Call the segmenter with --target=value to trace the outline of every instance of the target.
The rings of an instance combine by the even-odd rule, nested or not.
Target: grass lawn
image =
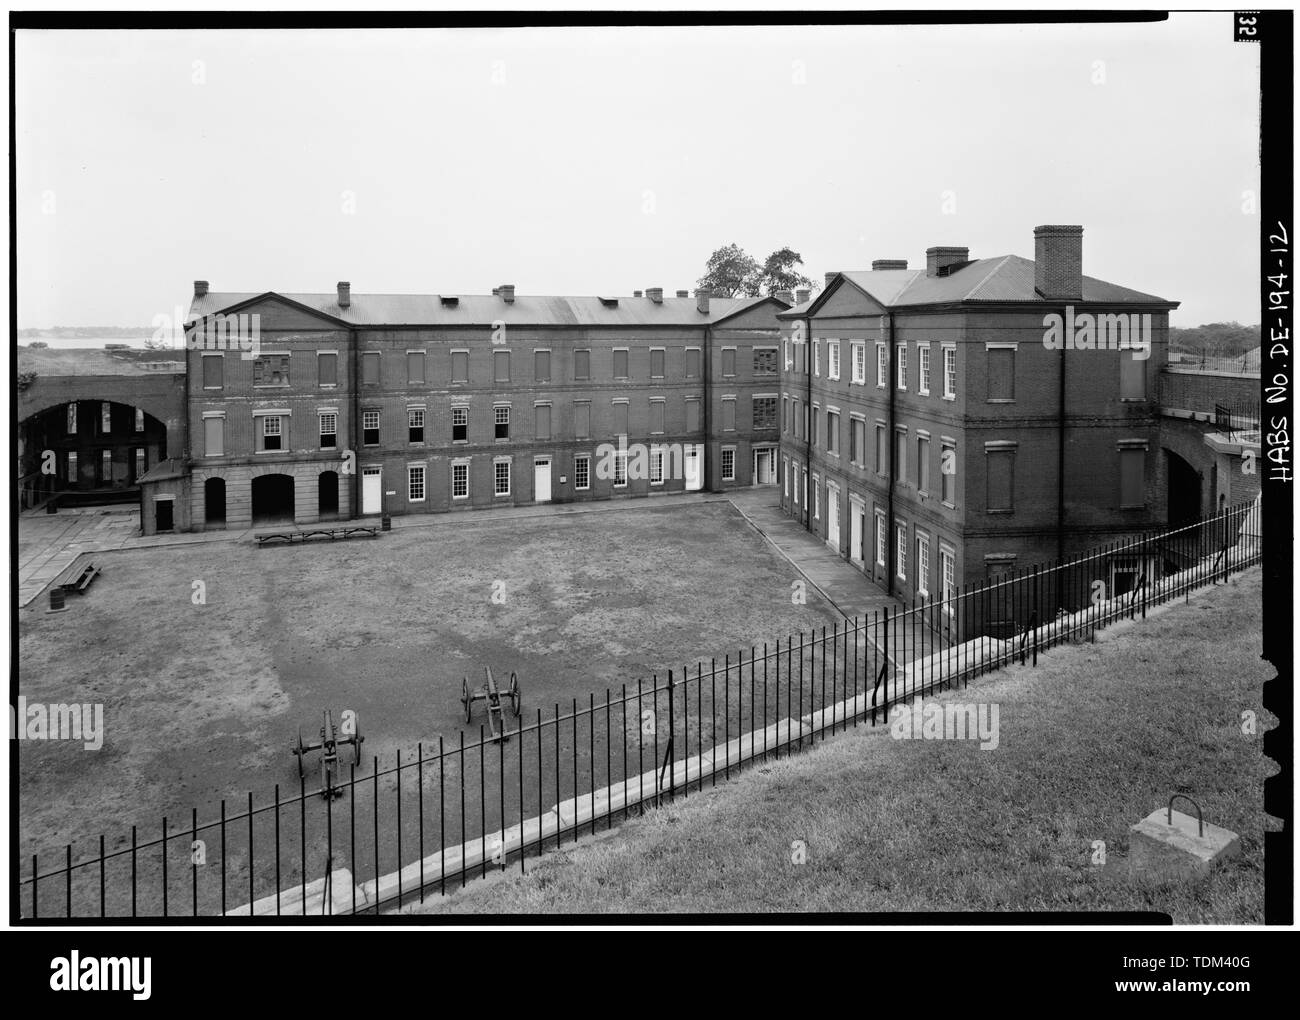
[[[1263,923],[1263,780],[1275,770],[1262,755],[1262,733],[1277,722],[1262,708],[1262,685],[1272,672],[1260,658],[1260,572],[1256,568],[1103,642],[1061,647],[1041,657],[1038,668],[1014,666],[938,699],[998,704],[1000,741],[993,751],[967,741],[893,740],[887,727],[859,727],[803,755],[753,768],[733,780],[632,820],[609,834],[503,873],[407,910],[435,913],[615,913],[975,910],[1153,910],[1167,912],[1179,923]],[[1128,827],[1165,803],[1173,791],[1187,791],[1201,804],[1207,820],[1240,833],[1242,852],[1202,881],[1181,885],[1150,881],[1127,868]],[[1242,734],[1242,712],[1256,712],[1257,733]],[[1105,841],[1107,863],[1093,865],[1093,841]],[[794,863],[796,841],[807,847],[805,863]]]
[[[356,711],[364,734],[365,775],[422,745],[478,739],[483,707],[467,727],[459,704],[463,676],[477,688],[488,665],[502,681],[514,670],[521,678],[526,720],[619,685],[802,630],[828,626],[839,617],[812,591],[801,607],[789,604],[794,570],[728,503],[713,502],[683,507],[638,506],[560,517],[460,520],[395,530],[376,540],[258,548],[249,543],[213,543],[96,554],[102,577],[66,614],[49,615],[41,599],[19,613],[21,692],[30,703],[103,703],[106,737],[98,752],[67,742],[23,741],[20,746],[20,842],[28,875],[31,853],[41,852],[43,872],[71,841],[77,858],[107,832],[109,849],[122,846],[136,823],[142,840],[159,837],[163,814],[187,829],[195,806],[201,823],[214,818],[223,797],[237,811],[253,790],[259,805],[269,802],[274,784],[296,794],[299,774],[289,745],[300,724],[308,739],[316,735],[323,708]],[[188,893],[188,838],[179,842],[173,873]],[[407,861],[419,835],[412,810],[402,818]],[[282,835],[292,844],[296,813],[283,819]],[[264,855],[272,844],[270,828],[256,837]],[[51,881],[50,902],[62,906],[61,885]],[[336,842],[335,867],[352,864]],[[206,602],[197,605],[192,594],[201,580]],[[323,867],[323,859],[306,862],[312,877]],[[436,822],[426,839],[440,838]]]

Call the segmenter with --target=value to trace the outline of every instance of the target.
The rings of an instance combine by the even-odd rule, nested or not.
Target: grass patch
[[[1262,707],[1262,684],[1272,673],[1260,655],[1261,581],[1256,568],[1101,643],[1062,647],[1040,657],[1038,669],[1017,666],[979,679],[939,700],[999,704],[999,748],[982,752],[973,741],[894,741],[885,727],[855,729],[808,754],[759,765],[730,782],[631,820],[607,837],[528,862],[528,874],[509,872],[408,911],[435,913],[610,913],[867,911],[1154,910],[1169,913],[1177,923],[1261,923],[1264,914],[1262,781],[1275,770],[1262,753],[1262,733],[1277,722]],[[1148,881],[1127,869],[1128,827],[1164,803],[1174,790],[1190,792],[1210,821],[1239,833],[1242,853],[1200,881],[1182,884]],[[1242,713],[1250,710],[1259,720],[1253,737],[1242,733]],[[1106,844],[1107,864],[1093,865],[1093,843]],[[794,864],[796,840],[806,845],[806,863]]]

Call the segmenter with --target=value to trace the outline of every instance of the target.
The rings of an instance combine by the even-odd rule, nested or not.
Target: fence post
[[[884,724],[888,726],[889,696],[889,679],[890,675],[889,660],[889,606],[884,606],[884,615],[883,667],[885,676],[884,683]]]
[[[1034,625],[1033,638],[1032,665],[1036,668],[1038,655],[1039,633],[1042,623],[1042,617],[1039,582],[1040,566],[1035,563],[1033,582],[1033,594],[1034,608],[1031,615]]]
[[[669,795],[670,801],[675,795],[675,788],[674,769],[675,759],[674,736],[675,731],[674,688],[674,673],[671,668],[668,672],[668,698],[669,730],[668,745]]]

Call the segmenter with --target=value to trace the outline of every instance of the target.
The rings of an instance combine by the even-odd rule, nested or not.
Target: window
[[[839,416],[838,412],[827,410],[827,453],[839,454]]]
[[[1010,513],[1014,511],[1014,478],[1015,444],[985,444],[987,465],[987,510],[991,513]]]
[[[1133,351],[1120,351],[1119,355],[1120,359],[1120,395],[1122,400],[1146,400],[1146,361],[1138,359]]]
[[[425,408],[408,408],[408,442],[414,444],[420,444],[424,443],[425,413]]]
[[[222,389],[224,384],[224,355],[218,354],[202,355],[202,365],[203,389]],[[69,431],[75,433],[75,411],[71,419],[73,426]]]
[[[78,454],[74,451],[67,454],[67,478],[69,483],[75,484],[78,480]]]
[[[840,346],[838,341],[828,341],[828,379],[837,381],[840,377]]]
[[[452,442],[468,442],[468,407],[452,407]]]
[[[143,432],[145,424],[143,409],[137,408],[134,411],[134,432]]]
[[[954,551],[940,544],[941,582],[940,598],[946,603],[955,596],[955,556]],[[951,605],[945,605],[945,612],[951,614],[955,611]]]
[[[663,452],[661,448],[657,447],[652,447],[650,451],[649,480],[651,485],[662,485],[664,480],[663,475]]]
[[[663,378],[665,374],[665,351],[661,348],[651,348],[650,353],[650,374],[651,378]]]
[[[945,346],[942,351],[943,355],[944,391],[943,395],[945,399],[955,399],[957,382],[956,357],[956,346]]]
[[[135,476],[137,479],[146,473],[147,468],[146,455],[146,450],[143,448],[136,448],[135,453]]]
[[[865,448],[865,421],[857,418],[850,418],[850,461],[854,464],[865,466],[866,453]]]
[[[798,506],[800,502],[800,496],[799,491],[800,485],[799,481],[800,475],[800,466],[796,461],[793,466],[794,468],[794,486],[793,501],[795,506]],[[806,500],[806,482],[805,484],[805,502]],[[806,469],[804,472],[806,478]]]
[[[407,351],[407,379],[408,385],[423,385],[425,381],[425,351]]]
[[[929,459],[930,439],[925,436],[918,436],[917,441],[916,487],[919,493],[928,493],[929,470]]]
[[[574,352],[574,376],[575,380],[586,380],[590,378],[590,349],[576,349]]]
[[[955,446],[945,442],[941,449],[941,497],[943,502],[950,506],[955,506],[956,472],[956,459]]]
[[[886,430],[884,425],[878,423],[875,427],[875,469],[876,473],[883,476],[888,472],[886,438]]]
[[[752,429],[757,430],[767,430],[776,428],[776,396],[754,396],[752,400]]]
[[[787,396],[782,396],[782,432],[790,432],[791,422],[789,400]]]
[[[615,450],[614,457],[614,469],[613,486],[617,488],[627,487],[627,465],[628,451],[625,449]]]
[[[787,339],[783,341],[784,366],[787,372],[792,368],[791,350],[791,341]]]
[[[886,521],[884,513],[877,511],[876,516],[875,538],[876,560],[879,567],[886,567]]]
[[[363,445],[370,446],[380,444],[380,411],[376,409],[362,411],[362,419]]]
[[[820,375],[820,338],[813,339],[812,354],[812,365],[813,375],[819,377]]]
[[[510,428],[511,408],[507,406],[494,406],[494,438],[499,441],[510,439]]]
[[[425,465],[408,465],[408,501],[413,502],[423,502],[425,498]]]
[[[69,435],[75,435],[77,432],[77,405],[75,401],[69,403],[67,406],[66,430]]]
[[[215,457],[224,456],[224,416],[214,416],[204,416],[204,455],[208,457]]]
[[[686,398],[685,402],[686,414],[686,428],[687,432],[692,433],[700,431],[701,427],[701,411],[700,400],[697,398]]]
[[[320,449],[336,449],[337,423],[337,412],[320,412],[319,417]]]
[[[362,354],[362,385],[374,386],[379,384],[380,376],[380,354],[376,352],[367,352]]]
[[[896,526],[896,569],[897,577],[901,580],[906,580],[907,552],[907,525],[899,522]]]
[[[468,359],[468,351],[451,351],[451,357],[452,361],[451,378],[452,382],[469,382]]]
[[[852,384],[865,385],[865,360],[866,356],[865,343],[855,342],[851,344],[852,360]]]
[[[629,377],[628,358],[628,349],[615,349],[613,352],[613,378],[618,379],[625,379]]]
[[[253,360],[253,386],[286,387],[290,384],[289,371],[290,356],[286,354],[266,355]]]
[[[629,406],[627,401],[619,401],[613,403],[614,435],[625,436],[628,434],[628,422]]]
[[[789,462],[788,458],[783,458],[782,463],[782,471],[783,493],[785,498],[789,498]]]
[[[591,437],[591,411],[590,402],[583,401],[574,403],[574,433],[576,438],[585,439]]]
[[[493,352],[494,376],[494,381],[498,383],[508,383],[510,380],[510,351],[497,350]]]
[[[776,376],[778,372],[776,356],[776,350],[772,348],[764,348],[754,347],[753,352],[753,373],[755,377],[766,376]]]
[[[987,398],[988,402],[1013,401],[1015,396],[1014,392],[1015,346],[990,346],[986,350],[987,372]]]
[[[734,347],[732,348],[723,348],[721,353],[722,373],[723,377],[731,377],[736,375],[736,352]]]
[[[689,347],[686,350],[686,377],[691,378],[699,378],[701,374],[701,348]]]
[[[1122,446],[1119,451],[1120,463],[1120,507],[1125,508],[1145,507],[1145,468],[1146,452],[1145,448],[1134,446]]]
[[[494,464],[494,496],[510,496],[511,472],[511,462],[507,460],[496,460]]]
[[[735,412],[736,402],[735,397],[724,397],[721,402],[722,416],[722,425],[723,431],[735,431]]]
[[[262,449],[267,451],[278,450],[282,449],[282,418],[278,415],[263,415],[262,420]]]
[[[587,491],[590,487],[590,456],[586,454],[575,455],[574,466],[575,490],[580,491]]]
[[[922,532],[918,530],[916,534],[916,585],[918,593],[922,595],[929,595],[930,543],[929,537]]]
[[[112,483],[112,450],[104,450],[101,452],[100,481],[103,483]]]
[[[452,499],[463,499],[468,498],[468,480],[469,466],[468,462],[453,462],[452,467]]]
[[[907,477],[906,464],[907,432],[905,428],[896,429],[895,439],[896,437],[895,462],[893,476],[900,484],[906,484]]]
[[[535,438],[539,440],[549,440],[551,436],[551,414],[552,406],[548,404],[537,404],[535,408]]]
[[[722,477],[723,481],[735,481],[735,449],[729,447],[721,449],[722,469]]]
[[[930,390],[930,347],[928,343],[918,343],[918,352],[919,374],[918,392],[922,395],[928,395]]]
[[[535,381],[540,382],[546,382],[551,380],[551,352],[548,350],[535,350],[534,355],[534,371]]]
[[[900,343],[896,345],[896,358],[897,386],[899,390],[907,390],[907,347],[906,343]]]
[[[886,345],[882,342],[876,343],[877,357],[877,366],[876,383],[877,387],[882,388],[886,387],[888,371]]]
[[[820,519],[820,479],[814,474],[812,481],[812,515],[814,519]]]
[[[810,444],[815,447],[818,442],[820,409],[817,405],[813,405],[810,410],[808,435]]]
[[[101,433],[106,435],[112,433],[112,406],[110,402],[103,402],[101,405]]]
[[[650,416],[650,430],[651,434],[663,434],[665,431],[665,400],[661,399],[652,399],[649,406]]]
[[[337,371],[338,361],[338,355],[334,352],[318,352],[317,358],[318,378],[318,385],[324,387],[332,387],[337,385],[338,379]]]

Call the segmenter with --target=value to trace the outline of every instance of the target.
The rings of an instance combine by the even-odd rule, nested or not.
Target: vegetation
[[[1171,350],[1185,351],[1209,357],[1230,357],[1242,354],[1261,345],[1261,327],[1257,325],[1244,325],[1234,322],[1204,324],[1195,327],[1182,329],[1169,327],[1169,341]]]
[[[787,246],[775,251],[761,264],[737,245],[733,243],[715,250],[707,261],[705,275],[697,281],[699,287],[709,289],[713,295],[723,297],[755,297],[763,294],[772,295],[782,291],[793,291],[797,288],[811,286],[812,281],[797,270],[803,263],[801,255]]]

